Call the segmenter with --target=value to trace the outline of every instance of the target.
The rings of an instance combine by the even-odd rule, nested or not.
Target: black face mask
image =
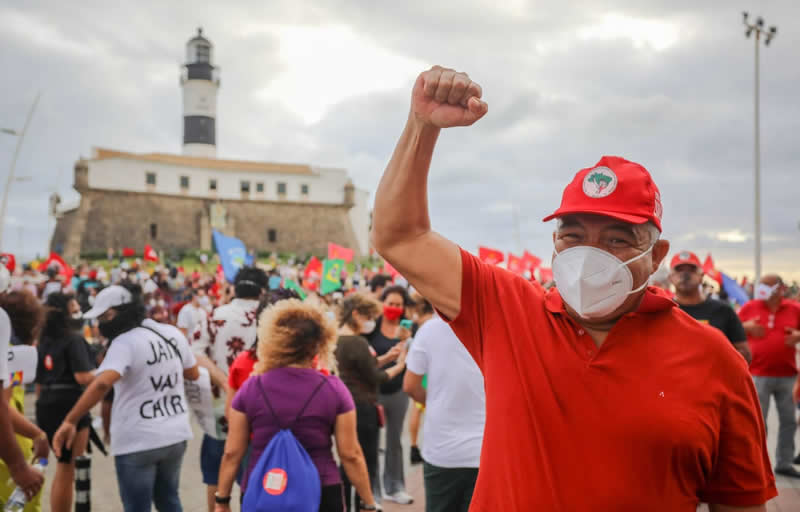
[[[130,325],[130,320],[121,315],[117,315],[116,317],[109,321],[98,323],[98,329],[103,336],[110,341],[112,340],[121,334],[130,330],[136,326],[134,325]]]

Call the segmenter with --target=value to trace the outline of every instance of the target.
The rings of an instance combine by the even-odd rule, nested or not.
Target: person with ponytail
[[[84,389],[92,380],[94,366],[90,358],[87,344],[79,332],[83,321],[80,307],[76,299],[60,292],[50,293],[45,301],[46,317],[38,348],[38,362],[36,381],[39,388],[39,395],[36,405],[36,421],[51,443],[55,433],[71,409],[79,399]],[[67,512],[72,508],[74,471],[74,459],[85,452],[88,442],[91,417],[87,413],[78,420],[76,427],[78,432],[72,450],[64,449],[58,459],[50,495],[50,510],[54,512]]]
[[[381,313],[381,304],[365,293],[356,293],[344,299],[339,314],[339,336],[335,353],[340,377],[349,390],[355,402],[358,440],[364,453],[370,480],[376,480],[378,472],[378,451],[379,431],[383,415],[378,399],[378,386],[401,374],[405,368],[405,351],[398,346],[397,350],[390,350],[388,357],[384,359],[385,363],[394,358],[396,364],[387,370],[380,369],[374,352],[364,335],[376,329],[376,319]],[[343,470],[346,511],[351,512],[351,485]],[[359,503],[360,497],[356,494],[355,502]]]

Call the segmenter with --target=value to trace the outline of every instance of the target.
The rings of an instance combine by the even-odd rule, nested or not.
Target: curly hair
[[[38,337],[44,322],[45,313],[44,308],[36,297],[27,290],[18,290],[4,294],[0,294],[0,306],[7,312],[11,322],[13,331],[17,338],[24,344],[32,344]]]
[[[306,365],[311,363],[315,356],[319,356],[320,363],[333,372],[335,371],[335,358],[333,353],[336,344],[337,332],[335,324],[320,307],[293,299],[279,301],[273,306],[264,310],[258,322],[258,360],[252,374],[256,375],[265,373],[273,369],[295,365]]]
[[[269,290],[260,300],[256,313],[256,317],[259,325],[263,317],[262,312],[266,309],[281,301],[293,299],[301,300],[299,294],[294,290],[281,288],[273,290]],[[257,340],[249,350],[251,358],[257,361],[258,357],[258,348],[259,344]]]
[[[373,319],[381,314],[381,305],[376,300],[364,293],[355,293],[345,298],[339,310],[338,318],[340,327],[346,325],[352,329],[356,329],[355,321],[352,315],[356,312],[365,317]]]

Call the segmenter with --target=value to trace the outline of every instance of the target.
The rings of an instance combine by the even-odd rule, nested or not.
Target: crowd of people
[[[300,263],[242,266],[230,283],[218,272],[162,267],[125,260],[111,267],[80,265],[69,281],[55,266],[42,275],[29,268],[11,273],[0,265],[0,353],[10,344],[37,347],[35,423],[24,416],[24,390],[0,361],[6,407],[0,408],[0,458],[12,484],[0,501],[18,485],[31,500],[25,510],[38,510],[43,477],[26,463],[53,455],[58,466],[50,486],[50,511],[71,509],[76,460],[91,444],[110,444],[124,511],[182,511],[179,489],[188,440],[193,437],[191,391],[208,378],[211,418],[204,425],[199,461],[209,512],[228,512],[236,494],[244,510],[380,510],[384,501],[411,505],[405,470],[408,464],[422,464],[426,510],[433,512],[501,510],[695,510],[699,502],[709,503],[712,511],[759,511],[778,492],[766,447],[766,417],[773,399],[780,419],[773,473],[800,479],[794,445],[800,389],[797,377],[800,315],[797,291],[774,274],[761,277],[749,302],[736,308],[704,287],[704,270],[695,253],[679,250],[670,260],[668,286],[649,286],[671,247],[661,236],[662,207],[658,189],[646,168],[618,157],[606,157],[575,175],[555,213],[553,282],[540,283],[486,263],[430,230],[425,179],[440,129],[473,124],[488,111],[480,87],[465,74],[438,67],[422,74],[415,85],[410,118],[377,191],[373,233],[374,246],[404,278],[358,267],[345,276],[340,290],[324,295],[287,286],[305,272]],[[103,434],[93,432],[96,405],[101,411]],[[410,451],[402,440],[408,422]]]

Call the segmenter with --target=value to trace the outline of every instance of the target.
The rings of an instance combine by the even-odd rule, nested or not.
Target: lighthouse
[[[213,45],[203,34],[202,28],[198,28],[197,34],[186,43],[186,62],[183,67],[181,77],[181,84],[183,92],[183,154],[189,156],[216,158],[216,112],[217,94],[220,82],[219,77],[219,68],[213,65]]]

